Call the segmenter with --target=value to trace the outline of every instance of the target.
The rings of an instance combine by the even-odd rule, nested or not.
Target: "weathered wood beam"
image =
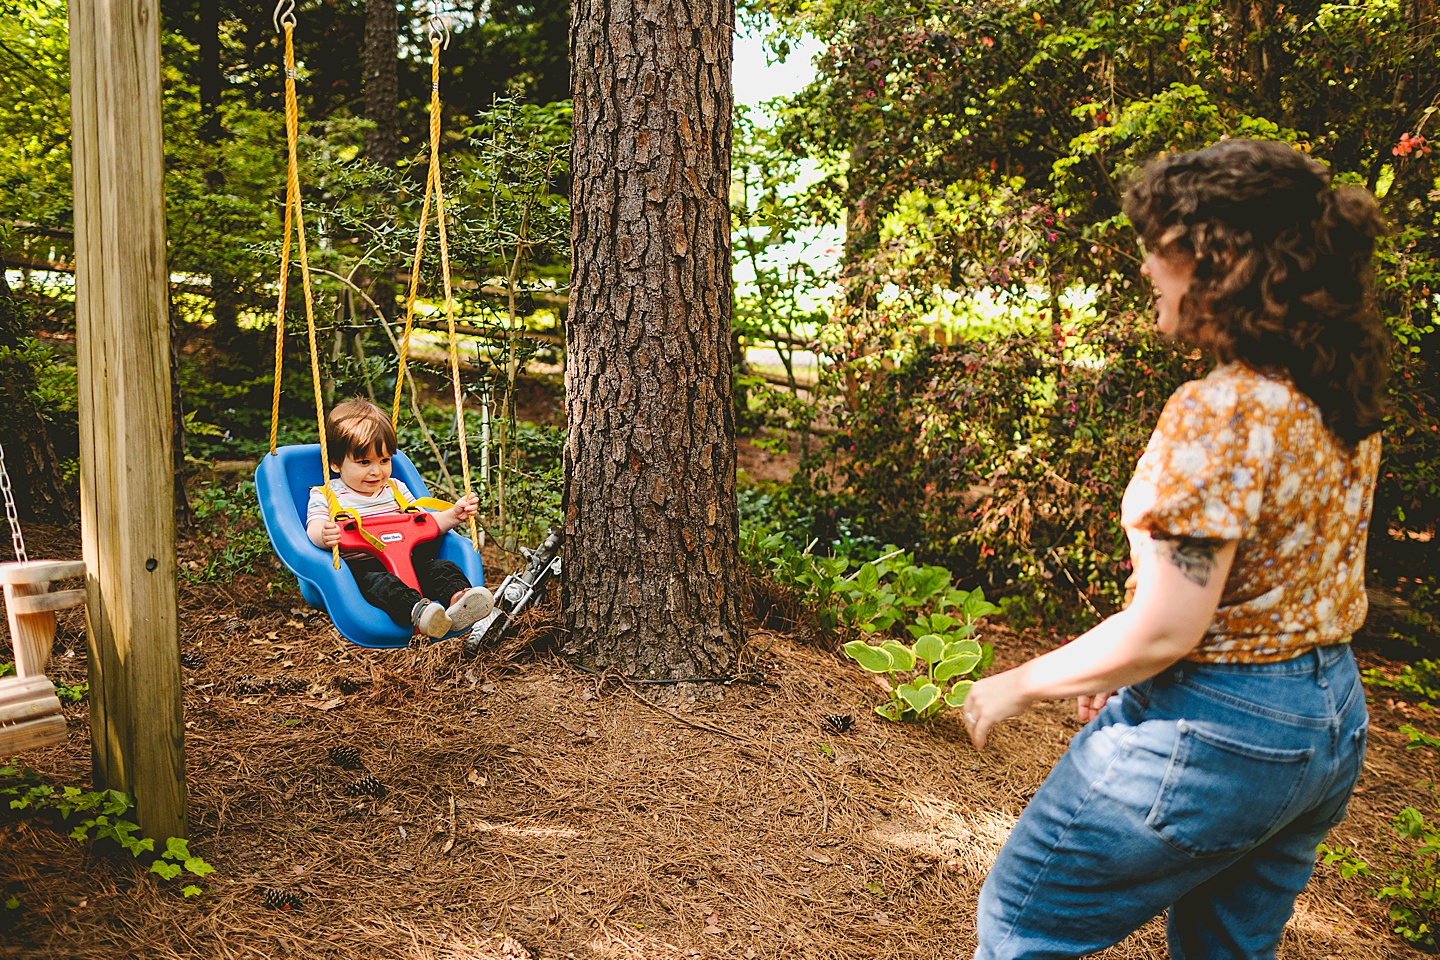
[[[82,549],[86,565],[92,755],[96,785],[130,793],[143,833],[158,839],[187,833],[182,698],[178,637],[167,273],[165,240],[158,0],[71,0],[69,5],[75,225],[77,357],[80,403]]]

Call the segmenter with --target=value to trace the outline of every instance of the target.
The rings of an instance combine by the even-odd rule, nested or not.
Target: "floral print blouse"
[[[1265,374],[1232,362],[1178,389],[1167,403],[1123,498],[1121,520],[1129,538],[1133,562],[1153,537],[1239,541],[1234,561],[1211,627],[1188,659],[1213,662],[1268,662],[1294,658],[1315,647],[1348,640],[1366,616],[1365,551],[1380,453],[1378,433],[1349,449],[1325,427],[1319,408],[1284,376]]]

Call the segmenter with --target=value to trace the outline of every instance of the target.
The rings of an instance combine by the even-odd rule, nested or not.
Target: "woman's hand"
[[[1022,713],[1030,707],[1034,701],[1023,694],[1021,688],[1024,666],[979,680],[971,687],[962,707],[962,712],[973,744],[979,750],[983,750],[990,730],[998,723]]]
[[[1114,691],[1100,694],[1080,696],[1077,700],[1077,713],[1081,723],[1087,723],[1098,715],[1110,697],[1114,695]]]

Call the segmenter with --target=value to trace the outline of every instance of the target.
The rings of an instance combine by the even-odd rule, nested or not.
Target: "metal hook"
[[[295,10],[295,0],[278,0],[272,19],[277,32],[282,32],[282,24],[292,26],[296,25]]]
[[[450,41],[450,33],[447,20],[437,9],[431,15],[427,24],[427,39],[434,41],[437,37],[441,39],[441,49],[447,49]]]

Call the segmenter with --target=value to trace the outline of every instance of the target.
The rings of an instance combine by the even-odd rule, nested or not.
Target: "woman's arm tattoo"
[[[1216,555],[1223,543],[1218,541],[1185,538],[1156,539],[1155,543],[1161,557],[1165,558],[1179,570],[1185,578],[1201,587],[1207,586],[1216,563]]]

